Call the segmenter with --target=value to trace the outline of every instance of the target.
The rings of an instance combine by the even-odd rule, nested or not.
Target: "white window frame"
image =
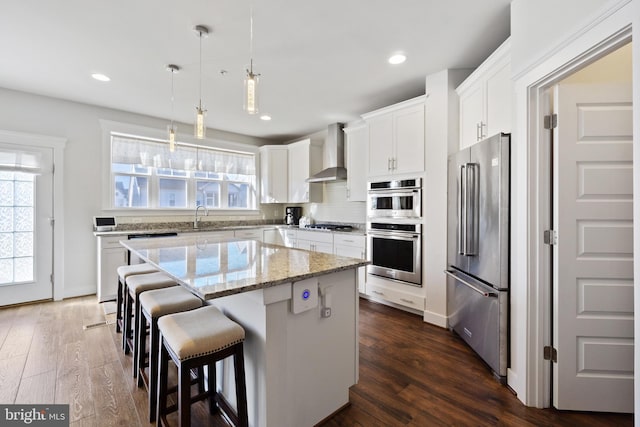
[[[153,170],[150,175],[146,175],[149,179],[149,192],[148,207],[116,207],[114,199],[115,183],[111,169],[111,140],[112,134],[119,134],[135,138],[162,141],[166,140],[166,132],[163,130],[105,120],[100,120],[103,135],[102,154],[102,210],[125,216],[134,216],[142,214],[161,214],[192,213],[195,208],[196,191],[196,182],[200,180],[210,180],[206,178],[197,178],[193,172],[188,173],[187,182],[187,207],[158,207],[159,201],[159,177],[172,178],[168,175],[158,176]],[[255,180],[250,184],[253,188],[253,201],[249,201],[251,208],[209,208],[209,215],[241,215],[245,216],[260,215],[258,188],[259,183],[258,156],[259,150],[257,146],[214,139],[197,140],[191,136],[179,135],[180,142],[201,147],[241,152],[253,155],[255,164]],[[226,185],[221,185],[221,199],[226,196]]]

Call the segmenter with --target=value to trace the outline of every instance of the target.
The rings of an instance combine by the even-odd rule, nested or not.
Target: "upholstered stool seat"
[[[167,404],[168,361],[170,357],[178,368],[178,411],[181,426],[190,426],[190,403],[209,398],[209,409],[212,414],[221,409],[236,426],[247,426],[248,422],[243,347],[245,332],[241,326],[228,318],[214,306],[206,306],[190,311],[161,317],[158,321],[158,326],[161,336],[159,370],[158,413],[157,420],[159,425],[166,424],[166,416],[169,411]],[[224,397],[216,390],[216,374],[215,363],[232,355],[235,374],[237,411],[234,411]],[[204,365],[208,366],[208,390],[192,398],[190,388],[190,370]]]
[[[124,305],[125,311],[124,318],[123,341],[123,348],[126,355],[130,350],[134,350],[134,367],[133,374],[136,375],[137,369],[135,356],[137,348],[137,344],[133,339],[132,333],[133,329],[133,319],[139,318],[139,306],[137,302],[139,295],[145,291],[165,288],[178,285],[172,278],[161,272],[157,272],[133,275],[126,278],[126,288]]]
[[[116,303],[116,332],[121,332],[123,325],[123,307],[125,283],[127,277],[138,274],[145,274],[158,271],[154,267],[146,263],[140,263],[142,264],[124,265],[117,268],[118,280]]]
[[[138,317],[135,335],[138,343],[137,356],[138,376],[137,380],[138,386],[146,385],[149,398],[149,421],[153,422],[156,416],[158,361],[159,342],[158,319],[162,316],[191,310],[201,307],[203,303],[201,299],[190,292],[182,286],[177,286],[168,288],[145,291],[139,297],[140,316]],[[149,375],[147,376],[145,370],[146,365],[145,361],[146,355],[147,321],[150,325],[149,330],[150,346],[148,356]]]

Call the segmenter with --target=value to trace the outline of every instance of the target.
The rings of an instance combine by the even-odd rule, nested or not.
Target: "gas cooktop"
[[[353,227],[348,225],[332,224],[324,224],[321,223],[317,224],[310,224],[305,226],[305,228],[315,229],[319,230],[336,231],[352,231]]]

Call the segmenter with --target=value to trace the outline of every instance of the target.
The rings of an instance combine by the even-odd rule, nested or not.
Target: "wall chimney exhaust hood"
[[[334,123],[328,126],[328,130],[327,137],[324,144],[324,153],[327,163],[326,168],[306,180],[308,183],[329,182],[343,180],[347,180],[347,171],[344,165],[344,136],[342,123]]]

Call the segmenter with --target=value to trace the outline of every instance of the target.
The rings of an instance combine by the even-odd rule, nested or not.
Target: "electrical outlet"
[[[321,311],[321,317],[323,318],[327,318],[331,316],[331,308],[322,308]]]

